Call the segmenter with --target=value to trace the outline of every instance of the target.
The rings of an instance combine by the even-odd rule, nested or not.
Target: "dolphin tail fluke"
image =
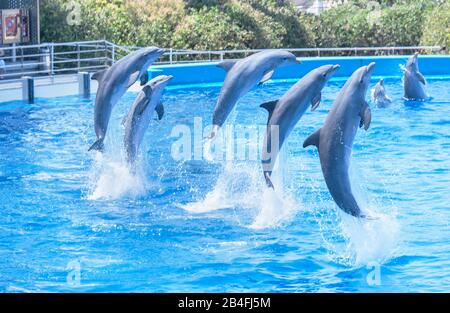
[[[303,144],[303,148],[305,148],[311,145],[313,145],[317,147],[319,147],[320,133],[320,128],[313,133],[305,140]]]
[[[94,150],[98,151],[103,152],[104,146],[104,144],[103,139],[99,139],[87,150],[89,151]]]
[[[266,183],[267,187],[274,189],[274,186],[270,178],[271,172],[272,171],[264,171],[264,176]]]

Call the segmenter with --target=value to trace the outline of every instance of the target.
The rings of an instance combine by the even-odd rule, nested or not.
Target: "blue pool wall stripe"
[[[273,79],[289,79],[300,78],[313,69],[322,65],[329,64],[338,64],[342,67],[336,72],[335,77],[347,77],[351,75],[354,70],[371,62],[377,62],[373,76],[402,76],[402,71],[399,65],[404,65],[409,56],[381,56],[357,57],[325,57],[299,58],[303,63],[279,68],[275,71]],[[168,75],[173,75],[174,77],[170,84],[173,85],[196,84],[215,83],[223,82],[225,75],[225,71],[215,65],[219,62],[209,62],[205,63],[196,63],[152,66],[149,71],[151,78],[161,74]],[[426,76],[450,75],[450,55],[421,55],[419,58],[419,66],[422,73]]]

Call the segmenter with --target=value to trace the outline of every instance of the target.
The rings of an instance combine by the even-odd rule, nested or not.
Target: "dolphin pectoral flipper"
[[[422,84],[426,85],[426,82],[424,76],[419,72],[416,73],[417,78]]]
[[[164,114],[164,107],[162,103],[160,102],[155,108],[155,110],[158,116],[158,120],[161,120]]]
[[[268,118],[268,123],[273,113],[275,107],[278,101],[278,100],[279,99],[267,102],[266,102],[260,105],[260,107],[266,109],[268,112],[269,113]]]
[[[127,84],[127,88],[128,88],[134,84],[138,79],[140,74],[140,71],[137,71],[133,73],[130,76]]]
[[[312,98],[311,103],[311,111],[315,111],[320,104],[321,98],[321,92],[319,92],[316,96]]]
[[[364,124],[364,128],[366,131],[369,127],[371,122],[371,111],[369,106],[366,101],[360,113],[361,119],[360,123],[360,127],[362,127]]]
[[[320,132],[321,128],[320,128],[317,130],[309,136],[307,138],[304,142],[303,144],[303,148],[305,148],[311,145],[313,145],[317,147],[317,148],[319,147],[320,137]]]
[[[223,69],[227,72],[235,65],[236,61],[226,60],[228,61],[224,61],[217,64],[217,66]]]
[[[104,76],[107,71],[107,69],[106,69],[104,70],[103,70],[96,72],[91,76],[91,80],[97,80],[99,83],[103,78]]]
[[[269,71],[265,73],[258,85],[262,85],[263,84],[267,81],[273,76],[274,72],[273,68],[272,70]]]

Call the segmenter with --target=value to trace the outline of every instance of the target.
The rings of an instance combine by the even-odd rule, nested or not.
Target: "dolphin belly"
[[[337,162],[334,160],[321,161],[321,165],[324,176],[325,181],[330,193],[338,207],[343,210],[343,211],[356,217],[361,217],[361,210],[353,194],[349,177],[348,170],[341,162]]]
[[[424,85],[416,78],[409,74],[405,74],[404,79],[404,98],[407,100],[412,100],[421,101],[426,100],[429,98]]]

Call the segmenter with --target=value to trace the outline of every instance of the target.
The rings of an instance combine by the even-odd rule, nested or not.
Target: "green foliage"
[[[363,9],[351,4],[345,4],[327,10],[321,14],[319,18],[314,19],[312,28],[312,32],[316,34],[316,45],[320,47],[336,47],[371,46],[375,44],[374,39],[375,27],[369,22],[368,15],[370,11],[366,9]]]
[[[244,47],[245,37],[245,33],[225,14],[216,7],[204,7],[195,10],[179,24],[174,34],[172,43],[175,48],[210,49],[232,49]]]
[[[289,0],[73,0],[41,0],[41,37],[44,42],[56,42],[84,40],[106,39],[121,45],[157,46],[192,49],[229,49],[252,48],[306,47],[329,47],[384,46],[430,44],[449,45],[449,0],[354,0],[336,6],[317,16],[298,12]],[[68,25],[67,18],[74,9],[69,5],[73,2],[79,3],[81,21],[80,25]]]
[[[433,2],[428,0],[422,0],[403,4],[399,1],[395,4],[391,6],[381,6],[375,10],[366,8],[361,0],[356,4],[347,4],[338,6],[325,11],[314,21],[312,30],[316,35],[316,44],[321,47],[352,47],[359,46],[363,47],[368,46],[404,46],[419,45],[422,34],[423,24],[427,13],[433,6]]]
[[[450,0],[447,0],[439,6],[438,6],[428,13],[425,20],[423,30],[424,28],[421,43],[425,45],[440,45],[445,47],[449,50],[450,42]]]
[[[419,45],[422,34],[423,24],[427,13],[430,9],[430,5],[424,1],[418,1],[407,5],[403,4],[399,4],[383,9],[379,21],[377,33],[377,44],[384,46],[400,46]]]

